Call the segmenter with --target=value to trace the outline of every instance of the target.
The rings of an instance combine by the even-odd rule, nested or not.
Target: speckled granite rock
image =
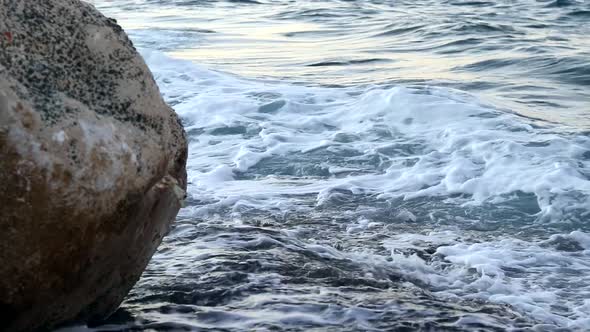
[[[99,320],[114,311],[141,274],[179,210],[186,186],[186,164],[187,148],[184,132],[177,116],[163,101],[151,74],[125,34],[115,21],[104,17],[90,5],[76,0],[1,0],[0,5],[0,330],[12,331],[46,329],[64,322]]]

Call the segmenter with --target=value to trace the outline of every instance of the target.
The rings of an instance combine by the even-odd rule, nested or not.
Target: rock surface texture
[[[180,208],[186,187],[186,164],[187,148],[184,131],[174,111],[165,104],[150,72],[126,35],[115,21],[102,16],[92,5],[76,0],[0,0],[0,330],[21,331],[48,329],[67,322],[100,320],[114,311],[140,276]]]

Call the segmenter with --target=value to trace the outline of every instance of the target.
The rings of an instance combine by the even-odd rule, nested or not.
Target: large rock
[[[164,102],[150,72],[126,35],[114,20],[106,18],[90,5],[76,0],[1,0],[0,5],[0,330],[12,331],[46,329],[65,322],[99,320],[113,312],[140,276],[180,208],[186,186],[185,166],[187,149],[184,131],[175,113]]]

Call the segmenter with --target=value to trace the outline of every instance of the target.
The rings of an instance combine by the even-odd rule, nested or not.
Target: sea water
[[[336,331],[487,330],[590,331],[590,37],[590,2],[570,0],[477,1],[245,0],[95,0],[95,6],[123,26],[153,72],[164,97],[181,117],[189,137],[188,198],[173,228],[119,312],[96,330]]]

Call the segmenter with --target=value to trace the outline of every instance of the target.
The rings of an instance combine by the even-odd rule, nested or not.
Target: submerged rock
[[[104,17],[92,5],[76,0],[3,0],[0,6],[0,330],[12,331],[46,329],[65,322],[100,320],[113,312],[140,276],[180,208],[186,187],[186,169],[187,146],[184,132],[177,116],[164,102],[150,72],[126,35],[114,20]]]

